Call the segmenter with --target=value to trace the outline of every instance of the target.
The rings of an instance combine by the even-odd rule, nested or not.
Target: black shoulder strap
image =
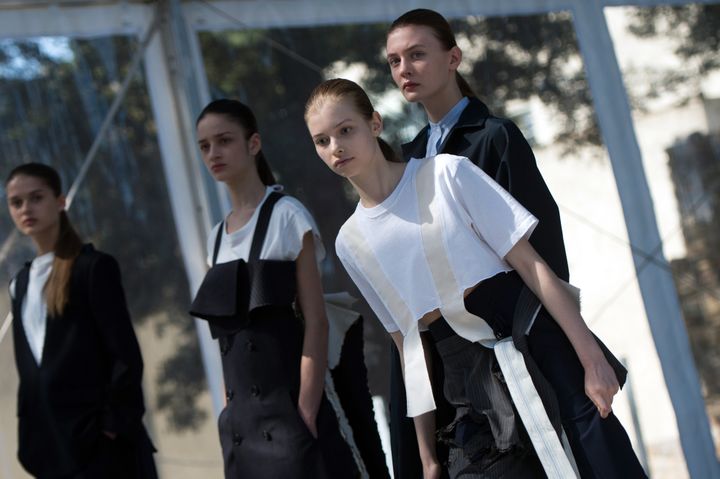
[[[255,229],[252,243],[248,259],[248,263],[253,262],[258,260],[263,246],[269,223],[273,208],[276,202],[285,195],[279,192],[273,191],[262,205]]]
[[[217,233],[213,251],[212,266],[215,266],[219,252],[219,249],[221,244],[222,236],[224,229],[224,221],[221,221],[220,225]]]

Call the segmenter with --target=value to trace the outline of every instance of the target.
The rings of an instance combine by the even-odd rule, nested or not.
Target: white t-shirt
[[[539,221],[498,184],[466,158],[445,154],[426,159],[410,159],[398,185],[388,198],[379,205],[366,209],[359,202],[353,215],[361,232],[385,274],[409,309],[414,319],[418,320],[427,313],[439,308],[441,304],[424,252],[417,201],[416,174],[421,162],[434,161],[434,178],[435,196],[439,201],[443,241],[451,268],[462,294],[465,290],[498,273],[513,270],[503,258],[520,239],[529,237]],[[336,240],[337,255],[369,304],[387,330],[392,333],[401,329],[389,311],[382,291],[377,290],[364,273],[362,268],[363,262],[356,258],[346,239],[346,225],[343,225]]]
[[[31,263],[26,294],[23,300],[21,311],[23,328],[32,353],[38,365],[41,363],[46,333],[47,319],[47,306],[44,289],[50,275],[54,258],[54,253],[50,252],[35,258]],[[15,279],[10,283],[10,297],[15,298]]]
[[[309,231],[313,231],[316,260],[321,263],[325,256],[325,249],[317,226],[312,216],[304,206],[295,198],[285,195],[274,205],[267,232],[260,256],[260,260],[284,260],[295,261],[302,250],[302,241],[305,234]],[[222,263],[239,259],[248,260],[253,237],[259,214],[262,206],[271,192],[283,190],[280,185],[267,186],[265,195],[248,222],[239,229],[228,234],[225,227],[223,232],[217,262]],[[212,266],[212,258],[218,229],[222,223],[217,223],[207,238],[207,264]]]

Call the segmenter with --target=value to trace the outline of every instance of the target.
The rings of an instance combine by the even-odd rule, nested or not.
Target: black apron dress
[[[226,478],[271,479],[277,478],[290,479],[357,478],[357,468],[349,447],[341,435],[333,408],[323,394],[317,417],[318,440],[314,438],[296,410],[300,387],[300,369],[304,332],[302,320],[294,308],[296,289],[295,261],[259,260],[274,205],[283,195],[273,191],[262,205],[253,238],[248,262],[240,260],[216,264],[224,223],[220,225],[213,255],[213,266],[208,272],[192,305],[191,315],[208,320],[212,335],[219,340],[227,402],[219,417],[218,424]]]

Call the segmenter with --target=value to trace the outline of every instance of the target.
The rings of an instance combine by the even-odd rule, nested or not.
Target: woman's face
[[[368,121],[359,113],[350,100],[345,99],[341,100],[329,98],[322,101],[307,117],[306,122],[317,153],[320,157],[332,171],[346,178],[351,178],[364,170],[375,155],[379,150],[377,138],[382,130],[382,120],[377,112],[373,112],[373,118]]]
[[[257,170],[256,169],[254,156],[260,151],[261,143],[259,134],[255,133],[246,140],[246,133],[242,126],[227,116],[222,114],[209,113],[199,121],[197,128],[198,143],[202,158],[205,165],[217,181],[227,182]]]
[[[387,58],[393,79],[407,101],[424,103],[447,89],[451,82],[455,82],[455,73],[462,57],[460,50],[456,47],[446,50],[430,28],[425,26],[411,25],[397,28],[388,35],[386,43]]]
[[[60,213],[65,207],[65,196],[56,197],[51,188],[41,179],[33,176],[18,174],[8,183],[6,189],[9,212],[16,226],[21,233],[33,237],[46,233],[59,225]]]

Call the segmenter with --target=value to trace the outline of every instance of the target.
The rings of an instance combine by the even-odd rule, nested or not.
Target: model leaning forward
[[[361,198],[355,211],[341,229],[336,240],[336,250],[344,266],[398,347],[403,363],[408,415],[413,417],[423,477],[484,478],[572,477],[581,460],[608,462],[603,469],[608,475],[588,470],[581,471],[582,477],[644,477],[625,433],[611,412],[612,400],[624,378],[624,370],[587,329],[572,294],[528,242],[539,221],[485,173],[466,158],[445,154],[402,162],[396,161],[391,149],[379,138],[383,121],[361,88],[347,80],[328,80],[315,89],[306,105],[306,121],[319,156],[334,172],[348,179]],[[446,376],[442,388],[455,413],[451,424],[436,432],[432,368],[442,367]],[[588,428],[598,442],[591,448],[573,450],[574,458],[563,447],[563,427]],[[442,364],[434,363],[419,332],[429,328]],[[439,462],[435,447],[436,433],[450,448],[447,464]]]

